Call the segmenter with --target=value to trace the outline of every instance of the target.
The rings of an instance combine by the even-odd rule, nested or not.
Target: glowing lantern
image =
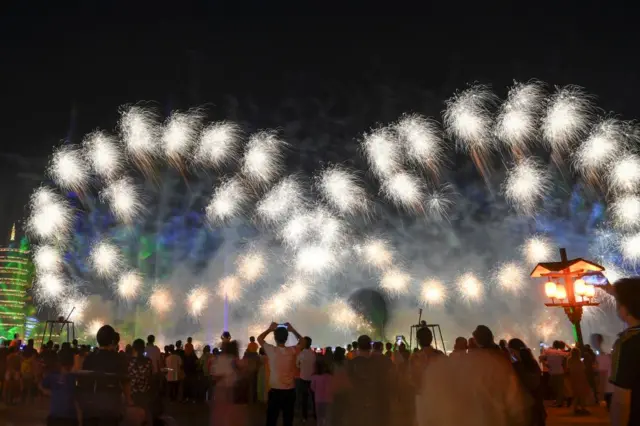
[[[577,279],[574,283],[574,289],[575,295],[580,296],[585,296],[587,291],[587,286],[584,280],[582,279]]]
[[[556,298],[562,300],[567,298],[567,295],[565,287],[561,285],[558,285],[556,288]]]
[[[545,283],[545,292],[546,296],[552,299],[557,297],[557,287],[556,283],[552,281],[549,281]]]

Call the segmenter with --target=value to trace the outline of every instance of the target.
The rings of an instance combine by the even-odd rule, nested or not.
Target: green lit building
[[[16,238],[16,228],[14,224],[9,236],[7,244],[0,248],[0,337],[11,339],[16,332],[24,336],[27,316],[33,314],[30,310],[31,303],[28,293],[32,283],[34,269],[32,264],[30,247],[27,237]]]

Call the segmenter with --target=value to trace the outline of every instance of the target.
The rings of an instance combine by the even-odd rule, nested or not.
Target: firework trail
[[[203,131],[201,135],[198,147],[194,154],[194,162],[217,169],[221,169],[225,165],[232,162],[237,158],[241,148],[240,133],[240,129],[236,124],[228,122],[210,124]]]
[[[388,128],[375,129],[370,133],[365,135],[361,145],[373,173],[380,179],[385,179],[401,169],[403,160],[400,145],[396,139],[394,133]]]
[[[555,153],[560,154],[568,152],[571,146],[580,138],[586,135],[589,128],[593,107],[589,97],[579,88],[575,86],[567,86],[562,88],[558,88],[549,100],[548,106],[545,114],[542,120],[541,128],[544,140]]]
[[[394,127],[403,146],[409,160],[418,165],[432,172],[434,176],[439,176],[442,165],[445,159],[444,142],[442,132],[439,127],[437,122],[425,118],[416,114],[412,114],[404,117],[397,122]]]
[[[108,135],[100,130],[87,135],[83,142],[84,157],[89,163],[93,171],[100,177],[106,180],[114,179],[125,168],[124,159],[119,148],[117,141],[114,137]]]
[[[354,215],[368,211],[369,201],[366,191],[361,185],[355,174],[339,167],[331,167],[323,171],[317,180],[317,184],[325,201],[342,214],[349,215]]]
[[[242,163],[242,171],[245,177],[252,183],[257,186],[264,186],[274,181],[281,173],[283,169],[283,156],[282,149],[285,143],[272,132],[261,132],[251,136],[247,144]]]
[[[539,121],[545,95],[543,85],[537,82],[530,82],[528,83],[516,83],[509,91],[507,100],[501,106],[496,119],[495,130],[496,137],[504,143],[512,152],[521,156],[527,152],[529,147],[536,142],[539,132]]]

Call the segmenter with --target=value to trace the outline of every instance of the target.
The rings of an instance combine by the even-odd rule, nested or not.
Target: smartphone
[[[281,328],[287,328],[287,325],[283,323],[284,324],[278,324],[278,326],[276,327]]]

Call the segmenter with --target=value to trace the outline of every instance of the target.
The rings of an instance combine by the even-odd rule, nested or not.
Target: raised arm
[[[290,323],[286,323],[287,327],[287,330],[293,334],[298,340],[298,342],[296,346],[299,352],[306,348],[306,344],[305,340]]]
[[[272,332],[277,328],[277,323],[273,322],[272,322],[268,329],[263,332],[257,337],[257,342],[261,345],[259,346],[264,346],[265,344],[265,338]]]

